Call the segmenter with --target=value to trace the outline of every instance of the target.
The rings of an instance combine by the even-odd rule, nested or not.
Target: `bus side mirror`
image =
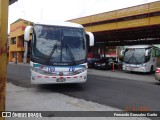
[[[123,49],[120,53],[121,56],[124,56],[124,51]]]
[[[151,51],[152,50],[148,49],[145,51],[145,56],[148,56]]]
[[[27,43],[30,39],[30,32],[32,28],[32,26],[28,26],[25,28],[24,35],[24,39]]]
[[[90,36],[88,37],[89,41],[88,39],[89,43],[89,46],[94,46],[94,37],[93,33],[89,32],[86,32],[86,36]]]
[[[148,50],[146,50],[145,55],[146,56],[148,56]]]

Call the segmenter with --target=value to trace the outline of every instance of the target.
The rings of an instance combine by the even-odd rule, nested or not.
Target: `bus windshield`
[[[145,57],[145,53],[146,49],[144,48],[138,48],[134,49],[133,48],[129,49],[126,49],[125,52],[124,58],[124,62],[130,64],[141,64],[146,62]]]
[[[86,59],[86,49],[84,29],[80,28],[74,28],[66,27],[54,26],[36,25],[35,24],[33,31],[34,36],[33,37],[33,53],[34,57],[38,58],[42,60],[48,61],[54,63],[74,63],[78,61],[81,61]]]

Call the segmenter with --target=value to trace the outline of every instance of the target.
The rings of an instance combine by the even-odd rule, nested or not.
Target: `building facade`
[[[23,57],[24,59],[24,54],[23,56],[25,49],[24,35],[24,31],[26,27],[26,26],[31,25],[33,25],[33,22],[27,21],[28,20],[19,19],[18,20],[11,24],[10,27],[10,38],[9,53],[9,62],[22,62],[24,61]],[[29,61],[29,57],[28,57],[26,61]],[[29,47],[31,46],[29,45],[28,45]],[[29,41],[28,44],[30,43]]]

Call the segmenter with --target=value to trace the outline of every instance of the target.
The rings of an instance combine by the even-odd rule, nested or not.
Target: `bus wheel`
[[[150,73],[153,73],[153,64],[150,69]]]

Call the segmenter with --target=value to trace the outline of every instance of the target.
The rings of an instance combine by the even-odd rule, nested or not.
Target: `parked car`
[[[114,65],[114,69],[118,69],[119,67],[119,70],[122,63],[117,61],[115,58],[103,58],[98,61],[96,62],[95,63],[94,65],[95,69],[104,69],[108,70],[113,68],[113,63]]]
[[[96,58],[87,58],[88,67],[90,68],[94,68],[94,66],[95,62],[96,62],[100,59]]]
[[[108,58],[103,58],[99,60],[100,61],[95,62],[94,67],[96,69],[111,69],[111,63]]]
[[[157,67],[155,73],[155,78],[156,80],[160,81],[160,67]]]

